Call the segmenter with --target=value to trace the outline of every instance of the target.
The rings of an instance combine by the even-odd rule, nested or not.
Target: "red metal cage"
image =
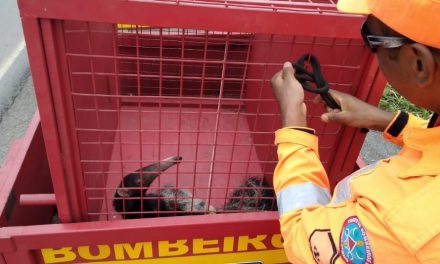
[[[146,203],[146,191],[156,193],[165,188],[185,189],[190,195],[186,198],[192,204],[202,200],[206,206],[198,213],[190,209],[184,214],[208,214],[183,217],[170,217],[157,227],[158,232],[167,226],[174,229],[182,221],[195,221],[204,231],[203,221],[212,222],[208,226],[225,228],[235,220],[231,212],[242,212],[238,226],[264,225],[270,218],[276,231],[277,219],[275,212],[259,212],[258,206],[243,208],[247,189],[257,190],[256,201],[266,200],[270,206],[263,210],[274,210],[276,205],[273,195],[263,197],[263,192],[271,190],[272,173],[277,161],[273,132],[280,127],[278,108],[271,92],[270,79],[286,60],[295,60],[304,53],[311,53],[318,57],[331,88],[349,93],[373,104],[378,102],[384,86],[384,81],[372,56],[362,43],[359,33],[362,17],[342,14],[336,11],[334,0],[286,1],[234,1],[204,0],[186,1],[116,0],[74,1],[40,0],[33,1],[21,0],[19,4],[35,87],[57,211],[62,223],[105,220],[115,220],[100,226],[106,230],[118,223],[122,229],[132,227],[132,221],[119,220],[130,215],[125,211],[116,213],[113,207],[114,195],[123,177],[145,166],[171,156],[182,157],[182,161],[157,177],[149,187],[141,185],[141,203]],[[352,172],[365,135],[354,129],[323,123],[319,120],[324,107],[310,103],[314,95],[306,94],[309,125],[315,128],[320,139],[320,156],[333,185],[342,177]],[[259,184],[251,188],[242,184],[251,177],[263,178],[270,186]],[[140,210],[143,216],[160,216],[164,212]],[[235,198],[239,206],[232,210],[226,205]],[[168,212],[176,216],[183,214],[176,207]],[[160,223],[156,217],[142,224]],[[27,203],[33,205],[32,196],[28,196]],[[125,204],[131,198],[121,197]],[[179,196],[169,198],[177,201]],[[259,232],[248,229],[253,234]]]

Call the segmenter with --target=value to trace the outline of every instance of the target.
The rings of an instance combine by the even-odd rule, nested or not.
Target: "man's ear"
[[[410,44],[410,56],[412,59],[411,65],[411,69],[413,72],[417,83],[420,87],[424,87],[428,86],[433,82],[435,73],[435,60],[431,51],[429,48],[422,44],[416,43]]]

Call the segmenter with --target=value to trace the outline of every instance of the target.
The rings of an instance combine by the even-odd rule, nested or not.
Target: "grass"
[[[420,108],[416,107],[415,105],[408,101],[394,90],[388,83],[385,89],[381,99],[379,103],[379,108],[392,112],[396,112],[400,110],[413,114],[424,119],[428,119],[431,114],[431,112],[427,110]]]

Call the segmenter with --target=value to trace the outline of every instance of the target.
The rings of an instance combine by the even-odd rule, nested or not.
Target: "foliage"
[[[428,119],[431,114],[431,112],[427,110],[417,107],[399,94],[388,84],[385,88],[381,99],[379,103],[379,108],[392,112],[396,112],[400,110],[410,113],[425,119]]]

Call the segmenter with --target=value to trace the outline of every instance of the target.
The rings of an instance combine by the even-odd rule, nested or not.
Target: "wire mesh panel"
[[[331,88],[352,94],[371,102],[376,103],[383,83],[378,76],[377,66],[359,38],[360,17],[344,15],[336,11],[335,2],[330,0],[288,1],[258,1],[178,0],[156,1],[79,0],[63,2],[62,8],[56,0],[20,1],[27,41],[35,44],[29,51],[58,208],[62,221],[107,220],[192,214],[219,214],[277,209],[272,184],[272,177],[277,158],[273,132],[280,127],[278,107],[271,92],[270,80],[286,60],[295,60],[305,53],[314,54],[320,61],[323,73]],[[312,104],[313,95],[306,93],[309,125],[316,129],[320,142],[320,157],[332,183],[353,169],[364,136],[356,130],[320,122],[323,106]]]
[[[63,31],[73,107],[83,181],[89,219],[112,219],[153,216],[267,210],[277,210],[271,185],[272,175],[276,162],[276,149],[273,143],[273,132],[280,127],[278,108],[270,90],[270,79],[286,59],[295,59],[305,53],[315,54],[321,61],[324,73],[332,88],[353,94],[362,75],[368,56],[359,40],[303,36],[288,36],[239,32],[226,32],[179,28],[157,28],[145,26],[63,21]],[[340,141],[341,127],[337,125],[325,125],[318,119],[324,108],[311,104],[312,95],[307,94],[308,121],[316,130],[321,140],[320,155],[326,169],[330,169]],[[123,181],[123,177],[135,172],[142,179],[154,172],[136,171],[142,168],[159,162],[168,157],[181,157],[167,170],[162,172],[156,167],[154,180],[147,182],[142,180],[136,186]],[[115,199],[124,205],[115,213]],[[133,201],[140,202],[132,208],[127,208]],[[127,192],[138,192],[132,198]],[[164,200],[169,206],[160,205]],[[123,194],[114,196],[119,191]]]

